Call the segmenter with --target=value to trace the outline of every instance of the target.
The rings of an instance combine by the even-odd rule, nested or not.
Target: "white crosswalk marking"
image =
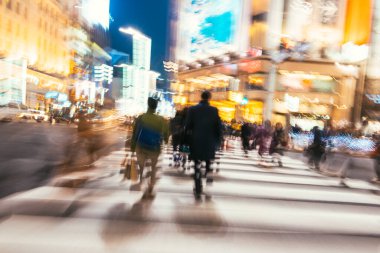
[[[187,252],[372,252],[380,252],[380,190],[377,186],[358,180],[347,180],[346,186],[342,186],[337,178],[330,178],[310,170],[302,161],[283,156],[284,167],[280,168],[268,161],[263,162],[254,150],[246,155],[238,147],[219,153],[214,164],[213,183],[204,187],[205,194],[201,201],[196,201],[192,194],[193,181],[191,177],[192,171],[172,167],[172,148],[165,148],[158,164],[160,168],[159,179],[155,187],[156,197],[151,200],[141,199],[145,185],[139,187],[128,181],[123,181],[119,173],[120,163],[129,151],[119,150],[99,160],[91,171],[79,172],[55,179],[50,185],[10,196],[1,200],[0,214],[3,218],[0,224],[0,252]],[[76,187],[65,187],[61,183],[66,180],[81,181]]]

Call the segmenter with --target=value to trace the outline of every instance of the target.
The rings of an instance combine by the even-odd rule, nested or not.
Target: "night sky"
[[[126,27],[130,26],[140,31],[152,39],[152,46],[151,69],[160,73],[161,73],[161,78],[166,78],[163,68],[162,61],[168,59],[167,55],[169,46],[169,18],[170,8],[169,4],[170,0],[111,0],[111,4],[110,9],[111,15],[114,20],[110,25],[111,41],[112,48],[130,54],[132,59],[132,43],[131,36],[123,34],[118,31],[119,27]],[[158,88],[164,88],[165,84],[159,84]]]

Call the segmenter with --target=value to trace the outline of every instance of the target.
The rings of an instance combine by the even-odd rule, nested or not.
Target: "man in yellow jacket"
[[[153,197],[153,189],[156,179],[156,173],[157,171],[156,166],[161,150],[161,145],[162,141],[168,142],[169,134],[169,126],[167,121],[162,117],[156,114],[155,113],[158,104],[158,100],[150,97],[148,100],[148,111],[137,118],[134,125],[131,143],[131,151],[136,152],[140,173],[140,182],[142,182],[144,168],[146,160],[151,160],[151,177],[148,189],[144,194],[144,197]]]

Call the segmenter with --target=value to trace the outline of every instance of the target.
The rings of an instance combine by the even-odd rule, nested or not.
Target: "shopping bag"
[[[137,181],[138,179],[139,174],[138,171],[138,166],[137,161],[135,157],[132,157],[131,159],[130,168],[129,179],[132,181]]]
[[[138,179],[138,166],[137,162],[136,157],[132,155],[132,156],[127,158],[126,164],[124,172],[124,179],[127,179],[133,181],[137,181]]]

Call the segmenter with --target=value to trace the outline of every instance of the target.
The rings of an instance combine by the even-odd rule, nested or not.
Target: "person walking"
[[[182,116],[180,111],[177,111],[175,115],[175,117],[170,120],[170,133],[172,137],[173,154],[174,154],[179,151],[179,147],[181,140],[182,131],[183,131],[181,122],[182,120]]]
[[[252,133],[250,124],[246,122],[242,125],[241,130],[241,134],[242,146],[245,154],[248,154],[248,151],[250,147],[250,138]]]
[[[257,134],[258,128],[257,123],[253,123],[251,127],[251,132],[250,143],[251,141],[249,149],[251,150],[255,150],[257,145]]]
[[[169,132],[169,127],[167,121],[162,117],[155,114],[158,102],[155,98],[149,97],[148,100],[148,108],[147,112],[139,116],[136,120],[133,127],[133,132],[131,140],[131,149],[132,153],[136,152],[138,165],[139,165],[140,183],[142,183],[144,169],[146,160],[151,160],[151,171],[150,180],[148,188],[145,192],[143,197],[153,197],[153,190],[155,183],[157,170],[156,166],[161,150],[161,145],[162,141],[168,144]]]
[[[380,140],[379,136],[376,136],[375,141],[376,141],[376,145],[374,150],[372,154],[371,155],[374,161],[374,168],[376,176],[371,180],[376,183],[380,183]]]
[[[314,136],[312,144],[308,147],[309,159],[309,163],[312,167],[314,165],[315,170],[319,171],[320,169],[320,164],[322,157],[324,154],[326,145],[322,138],[322,131],[317,127],[319,126],[315,126],[312,130],[312,132]]]
[[[201,162],[205,160],[206,166],[206,174],[207,182],[212,182],[212,178],[208,178],[208,175],[211,171],[211,160],[215,159],[215,153],[220,144],[222,137],[222,127],[221,122],[217,108],[210,106],[209,101],[211,98],[211,93],[208,91],[204,91],[201,95],[201,100],[199,104],[189,108],[185,127],[186,131],[190,133],[190,159],[194,161],[195,165],[194,181],[195,185],[194,192],[196,198],[200,198],[202,191],[201,170]]]
[[[262,127],[257,130],[256,137],[256,139],[258,140],[259,148],[258,153],[263,159],[263,155],[266,153],[269,153],[269,150],[272,139],[272,129],[271,122],[268,120],[267,119]]]
[[[281,156],[283,156],[283,148],[287,145],[285,132],[281,123],[276,123],[275,128],[273,132],[272,138],[269,150],[269,154],[273,157],[272,160],[274,163],[276,159],[277,160],[279,167],[283,167]]]
[[[85,112],[81,111],[78,115],[78,122],[77,133],[72,142],[67,146],[65,151],[66,157],[65,166],[69,168],[80,165],[83,166],[84,160],[78,158],[86,158],[86,164],[85,166],[89,167],[93,167],[96,160],[94,135],[93,126],[90,122]],[[84,149],[87,155],[87,156],[82,155]]]

